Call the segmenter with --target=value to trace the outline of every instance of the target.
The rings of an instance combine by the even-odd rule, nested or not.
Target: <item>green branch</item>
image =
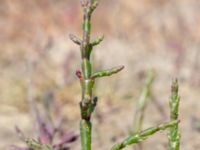
[[[180,98],[178,94],[178,81],[177,79],[173,81],[171,89],[171,93],[170,104],[169,102],[170,106],[170,117],[171,121],[176,120],[178,119],[178,115],[179,109]],[[169,150],[179,150],[180,146],[180,133],[178,124],[176,124],[170,128],[169,131],[168,135],[169,145]]]
[[[96,38],[91,42],[92,47],[93,46],[95,46],[99,44],[103,41],[104,37],[105,36],[101,36]]]
[[[90,77],[93,79],[94,79],[102,77],[110,76],[119,72],[124,69],[124,66],[120,66],[118,67],[117,67],[107,70],[100,71],[95,73]]]
[[[119,143],[114,145],[111,149],[112,150],[120,150],[126,147],[126,146],[141,142],[150,136],[154,134],[159,131],[166,130],[164,129],[170,128],[177,124],[179,122],[175,120],[176,121],[173,121],[161,124],[159,126],[150,128],[143,131],[130,136],[126,138],[126,139]]]
[[[134,118],[133,127],[131,133],[132,134],[137,133],[135,132],[140,132],[142,129],[143,120],[144,116],[144,112],[147,105],[149,96],[150,96],[152,84],[154,80],[155,76],[155,74],[153,70],[149,70],[148,73],[147,77],[145,81],[145,84],[142,90],[140,97],[138,101],[138,104],[136,106],[136,110]]]

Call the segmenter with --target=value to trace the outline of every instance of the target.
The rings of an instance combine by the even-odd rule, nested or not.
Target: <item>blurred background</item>
[[[153,83],[152,92],[159,105],[159,108],[150,102],[145,113],[144,128],[149,127],[169,119],[169,109],[168,102],[170,95],[170,87],[172,78],[176,77],[179,79],[181,100],[180,113],[182,137],[181,140],[181,149],[186,150],[195,150],[200,149],[200,145],[199,141],[200,137],[200,67],[200,0],[102,0],[92,19],[92,38],[101,35],[105,35],[104,41],[98,46],[95,49],[92,57],[95,70],[106,69],[115,66],[124,65],[126,69],[111,78],[105,78],[97,81],[95,91],[95,95],[99,96],[99,101],[97,109],[93,117],[94,126],[93,133],[94,141],[93,146],[95,150],[109,149],[114,142],[119,140],[127,135],[132,124],[135,110],[135,105],[139,97],[143,85],[147,70],[153,68],[157,74]],[[19,126],[25,133],[28,137],[34,137],[34,129],[33,131],[34,118],[32,115],[31,102],[40,103],[52,100],[57,105],[64,119],[65,129],[77,133],[79,132],[79,121],[80,117],[79,112],[80,91],[79,82],[75,75],[75,71],[80,68],[80,49],[69,40],[68,35],[72,33],[80,37],[82,35],[81,31],[82,11],[79,0],[0,0],[0,120],[0,149],[10,149],[10,145],[15,144],[21,144],[14,129],[15,125]],[[165,150],[167,144],[166,131],[155,135],[144,142],[144,149]],[[75,143],[71,144],[72,149],[79,149],[79,139]],[[126,149],[132,149],[131,146]]]

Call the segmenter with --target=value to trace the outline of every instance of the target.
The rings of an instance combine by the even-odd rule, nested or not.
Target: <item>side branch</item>
[[[81,45],[82,42],[79,38],[72,34],[69,34],[69,37],[75,44],[80,45]]]
[[[99,44],[103,41],[104,37],[105,36],[102,36],[98,37],[91,42],[91,45],[94,46],[98,45]]]
[[[108,70],[104,70],[99,72],[94,73],[91,77],[93,79],[103,77],[110,76],[119,72],[124,69],[124,66],[118,66],[120,67],[116,67]]]
[[[119,143],[114,145],[111,149],[112,150],[120,150],[124,148],[129,145],[141,142],[150,136],[156,133],[156,132],[164,130],[168,128],[172,127],[178,123],[180,121],[174,120],[176,121],[173,121],[161,124],[159,126],[150,128],[143,131],[135,134],[126,138],[126,139]]]

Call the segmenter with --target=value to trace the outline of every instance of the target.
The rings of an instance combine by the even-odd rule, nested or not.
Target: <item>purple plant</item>
[[[77,140],[78,136],[76,133],[72,132],[66,132],[62,125],[63,123],[63,119],[60,114],[58,110],[55,118],[59,118],[57,120],[53,122],[53,117],[49,114],[51,114],[50,109],[52,112],[52,109],[57,110],[56,105],[52,105],[52,101],[50,105],[50,106],[45,103],[44,104],[44,111],[45,109],[44,116],[35,106],[34,112],[36,117],[37,133],[37,140],[32,140],[34,139],[27,138],[20,128],[16,125],[15,129],[18,136],[26,145],[25,147],[21,147],[16,145],[12,145],[12,150],[39,150],[37,149],[46,150],[68,150],[70,149],[69,144]],[[44,146],[48,146],[49,148],[45,149]],[[52,108],[49,107],[51,106]],[[56,122],[58,123],[53,123]]]

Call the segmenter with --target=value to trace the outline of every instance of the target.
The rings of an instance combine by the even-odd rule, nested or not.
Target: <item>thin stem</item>
[[[145,83],[144,87],[143,88],[139,99],[138,102],[136,109],[135,115],[134,117],[133,128],[131,134],[133,134],[141,131],[142,129],[143,122],[145,109],[147,105],[149,96],[150,96],[151,89],[153,81],[154,81],[155,75],[153,70],[149,70],[148,73]]]
[[[91,108],[93,105],[92,97],[93,97],[92,93],[94,84],[94,80],[92,78],[91,80],[92,70],[92,65],[90,61],[90,55],[93,47],[92,47],[90,43],[91,23],[91,18],[92,12],[95,10],[92,10],[93,2],[90,0],[88,1],[84,1],[83,10],[84,8],[84,13],[82,26],[83,32],[83,37],[82,42],[80,48],[81,48],[82,62],[82,68],[81,73],[83,73],[83,78],[80,78],[81,85],[82,91],[82,99],[80,103],[81,115],[80,129],[81,139],[81,146],[82,150],[91,150],[91,142],[92,128],[92,124],[90,121],[91,116],[92,112],[91,113]]]
[[[173,81],[171,89],[170,107],[170,117],[171,121],[176,120],[178,119],[178,115],[179,109],[180,98],[178,94],[178,81],[177,79]],[[180,133],[178,124],[176,124],[170,128],[169,131],[168,135],[169,145],[169,150],[179,150],[180,146]]]
[[[81,138],[82,150],[90,150],[91,148],[91,133],[92,135],[91,131],[92,127],[91,122],[84,119],[82,119],[80,123],[80,130],[81,134],[80,132]]]
[[[142,130],[144,117],[145,111],[150,98],[152,85],[153,81],[154,81],[155,75],[154,71],[151,68],[148,72],[145,82],[145,84],[141,92],[141,93],[140,97],[136,106],[136,110],[135,112],[133,126],[131,130],[131,134],[134,134],[141,131]],[[138,150],[142,150],[143,146],[142,143],[137,144],[139,145],[135,145],[134,149]]]
[[[126,139],[119,143],[114,145],[111,149],[112,150],[120,150],[126,147],[126,146],[141,142],[145,140],[145,139],[159,131],[165,130],[166,129],[172,127],[178,123],[180,121],[175,121],[177,120],[161,124],[159,126],[150,128],[145,130],[141,132],[139,132],[126,138]]]
[[[91,19],[93,11],[95,10],[98,5],[98,0],[81,0],[81,3],[84,11],[82,27],[83,33],[82,41],[74,35],[70,34],[70,39],[76,44],[80,46],[82,62],[81,67],[81,72],[79,69],[76,73],[77,77],[80,79],[82,94],[82,99],[80,103],[81,117],[80,127],[81,143],[81,149],[84,150],[91,150],[91,145],[92,137],[91,139],[92,131],[92,124],[90,120],[92,114],[96,106],[97,102],[97,98],[93,96],[93,89],[95,81],[95,79],[101,77],[105,76],[109,76],[118,72],[122,70],[124,67],[119,68],[107,71],[101,71],[97,73],[93,74],[92,73],[92,64],[90,58],[90,56],[94,46],[98,45],[103,39],[103,36],[97,38],[91,42],[90,40],[91,28]]]

